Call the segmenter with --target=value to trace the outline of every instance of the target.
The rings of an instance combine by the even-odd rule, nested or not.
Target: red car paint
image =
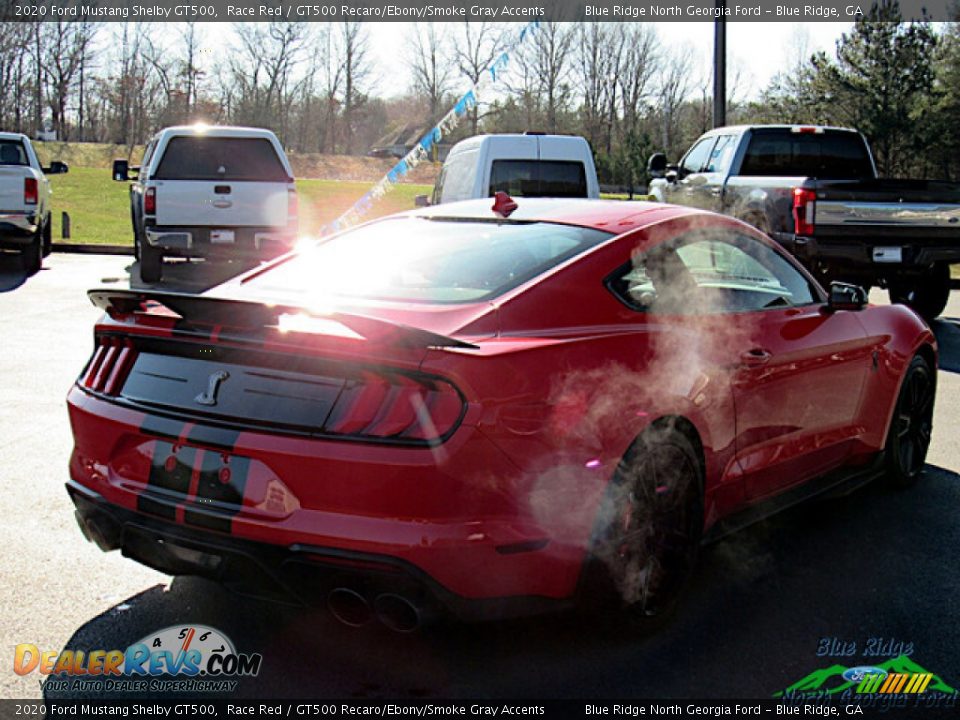
[[[226,431],[219,424],[124,403],[116,394],[125,378],[111,377],[114,393],[91,390],[83,376],[67,397],[75,444],[70,464],[71,487],[113,507],[164,520],[189,533],[247,539],[276,549],[306,546],[401,560],[453,595],[469,599],[524,597],[564,599],[575,595],[603,493],[629,444],[659,417],[681,417],[695,430],[704,456],[705,529],[742,509],[837,468],[867,464],[882,449],[905,366],[923,346],[935,357],[935,340],[926,325],[904,306],[868,307],[859,312],[827,312],[820,287],[814,304],[734,314],[668,315],[639,312],[618,299],[604,282],[614,270],[663,241],[698,227],[729,229],[776,247],[756,230],[727,217],[659,204],[520,199],[510,221],[536,220],[608,231],[611,238],[490,300],[447,305],[352,299],[365,315],[455,338],[475,347],[417,347],[353,338],[262,331],[255,346],[291,358],[314,357],[443,379],[463,394],[463,416],[449,438],[430,447],[294,435],[269,426]],[[249,341],[233,339],[230,324],[216,324],[204,336],[177,334],[176,315],[161,307],[150,313],[116,313],[97,324],[98,336],[122,338],[179,337],[186,348],[250,348]],[[212,290],[208,297],[276,300],[249,292],[250,280],[269,274],[274,264]],[[492,217],[488,200],[416,211],[409,216]],[[151,472],[168,474],[163,489],[151,486]],[[789,264],[815,284],[788,255],[781,253]]]

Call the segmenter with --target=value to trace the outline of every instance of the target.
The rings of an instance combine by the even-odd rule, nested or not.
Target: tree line
[[[239,23],[229,28],[213,24],[98,23],[86,21],[27,23],[0,19],[0,128],[34,134],[47,127],[63,140],[139,145],[161,126],[199,121],[271,127],[293,151],[364,155],[393,128],[424,128],[444,114],[455,99],[507,48],[511,53],[510,69],[500,91],[472,109],[457,137],[483,132],[540,131],[583,134],[594,149],[601,181],[638,188],[646,182],[645,162],[651,152],[663,150],[675,161],[697,136],[712,126],[711,72],[697,66],[690,46],[663,43],[654,24],[544,22],[526,42],[514,48],[518,25],[491,23],[418,23],[406,31],[405,51],[392,69],[376,67],[369,24],[362,23]],[[920,177],[960,178],[960,23],[946,23],[938,32],[928,20],[904,21],[895,2],[878,3],[838,41],[835,53],[808,53],[799,41],[791,64],[758,93],[746,87],[736,67],[729,74],[728,122],[735,123],[775,122],[835,124],[860,128],[870,139],[881,173]]]

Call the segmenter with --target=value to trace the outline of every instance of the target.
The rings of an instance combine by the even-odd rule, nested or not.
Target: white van
[[[578,136],[531,134],[478,135],[461,141],[452,148],[444,164],[429,201],[431,205],[493,196],[497,191],[504,191],[514,197],[548,197],[599,198],[599,187],[592,152],[586,140]],[[422,195],[417,204],[428,204]]]

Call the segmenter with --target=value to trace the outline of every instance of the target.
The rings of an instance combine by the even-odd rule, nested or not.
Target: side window
[[[735,136],[729,135],[725,135],[719,137],[711,152],[704,172],[711,173],[726,173],[730,165],[736,145],[735,141]]]
[[[475,172],[474,164],[477,157],[477,152],[465,152],[448,159],[444,166],[442,189],[439,200],[444,203],[468,199],[472,197]]]
[[[709,137],[701,140],[693,146],[684,158],[681,164],[681,170],[686,174],[700,172],[708,158],[717,137]]]
[[[146,173],[148,168],[158,141],[154,138],[148,145],[145,150],[143,158],[141,162],[141,174],[145,180],[146,178]]]
[[[749,312],[817,303],[817,297],[805,277],[775,250],[751,237],[726,230],[704,230],[689,233],[662,244],[639,256],[615,274],[609,283],[609,288],[631,307],[646,312],[683,315]]]

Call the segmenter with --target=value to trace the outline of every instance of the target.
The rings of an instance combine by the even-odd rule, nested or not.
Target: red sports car
[[[827,294],[794,260],[757,230],[727,217],[663,204],[500,198],[424,209],[371,222],[280,259],[198,296],[139,290],[95,290],[89,295],[107,314],[96,327],[96,350],[67,399],[75,441],[68,488],[87,539],[167,573],[207,575],[239,590],[306,603],[327,603],[340,620],[358,625],[375,616],[394,629],[412,630],[427,613],[445,612],[464,619],[524,614],[569,605],[585,597],[612,597],[643,624],[664,616],[676,602],[702,543],[805,498],[886,475],[895,484],[908,484],[921,473],[931,433],[937,362],[935,338],[922,320],[904,306],[867,307],[863,289],[835,283]]]

